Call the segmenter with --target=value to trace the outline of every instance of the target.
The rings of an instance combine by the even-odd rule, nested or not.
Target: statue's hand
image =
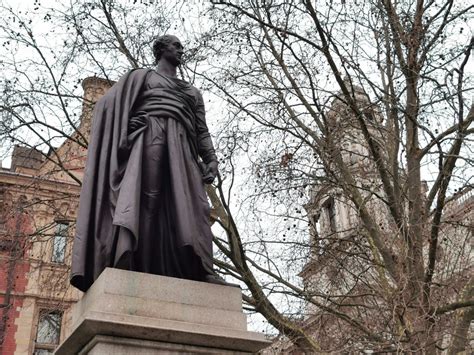
[[[206,167],[203,178],[204,183],[209,184],[211,184],[215,179],[217,175],[218,171],[218,162],[214,160],[205,165],[207,166]]]
[[[128,130],[129,134],[130,134],[143,127],[147,125],[147,113],[143,111],[138,111],[134,116],[129,119],[128,126]]]

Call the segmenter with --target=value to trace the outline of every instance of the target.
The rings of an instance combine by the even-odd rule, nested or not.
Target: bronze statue
[[[224,283],[213,273],[212,252],[212,236],[209,224],[210,209],[204,188],[204,183],[212,183],[217,173],[218,163],[206,122],[203,99],[199,90],[187,82],[177,78],[176,71],[182,60],[183,47],[177,36],[165,35],[155,41],[153,49],[157,64],[156,69],[135,69],[123,76],[97,103],[94,110],[90,142],[82,190],[73,250],[71,284],[85,292],[106,267],[112,267],[167,276],[217,283]]]

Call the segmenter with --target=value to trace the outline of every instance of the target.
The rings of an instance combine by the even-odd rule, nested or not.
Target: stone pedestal
[[[72,331],[68,338],[57,348],[55,355],[88,354],[176,354],[188,353],[231,354],[254,353],[270,344],[261,334],[247,331],[246,317],[242,312],[241,290],[237,288],[121,270],[107,268],[80,301],[74,306]]]

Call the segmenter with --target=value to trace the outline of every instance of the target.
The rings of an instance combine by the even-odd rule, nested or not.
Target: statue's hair
[[[170,44],[175,36],[170,35],[166,34],[167,35],[158,36],[155,40],[153,44],[153,54],[155,58],[155,64],[157,64],[162,55],[163,51],[163,50],[166,46]]]

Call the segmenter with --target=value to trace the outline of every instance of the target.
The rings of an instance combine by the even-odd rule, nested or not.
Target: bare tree
[[[473,301],[469,293],[473,286],[469,274],[472,269],[472,258],[465,244],[472,233],[472,205],[469,201],[454,221],[450,218],[461,195],[470,196],[472,169],[470,154],[474,113],[465,98],[472,89],[472,80],[465,74],[473,45],[467,23],[472,5],[449,2],[415,2],[370,1],[359,4],[332,1],[318,7],[311,1],[215,1],[216,27],[203,38],[215,44],[207,54],[217,53],[204,75],[215,91],[233,107],[222,140],[229,147],[229,139],[241,140],[233,150],[249,156],[255,190],[250,206],[261,206],[263,200],[297,207],[299,195],[305,187],[320,194],[312,200],[319,211],[308,210],[313,218],[325,208],[319,198],[330,196],[357,216],[360,224],[348,228],[332,225],[330,213],[326,232],[313,240],[313,249],[321,248],[314,258],[313,284],[302,290],[276,272],[255,262],[249,251],[242,248],[242,241],[221,193],[221,222],[233,242],[222,247],[251,292],[249,301],[281,332],[300,345],[327,351],[349,349],[384,351],[434,351],[446,348],[450,333],[453,350],[468,347],[467,332]],[[282,291],[313,304],[312,327],[301,328],[302,323],[281,315],[269,301],[277,288],[269,282],[262,293],[253,277],[260,273],[270,276],[282,286]],[[288,241],[288,234],[281,233],[276,236],[281,244]],[[294,246],[299,245],[298,233],[291,233]],[[264,249],[268,244],[265,238],[257,238]],[[315,219],[314,231],[324,221]],[[442,241],[449,241],[453,250],[449,251]],[[256,272],[250,276],[246,263]],[[453,223],[457,225],[457,233],[451,233]],[[329,279],[331,287],[321,287]],[[325,317],[335,323],[324,324]],[[292,218],[301,218],[293,211]]]
[[[113,81],[127,69],[150,65],[149,45],[156,34],[188,27],[187,40],[190,54],[182,75],[205,89],[208,96],[226,100],[226,111],[211,110],[223,115],[218,124],[218,149],[221,161],[221,176],[216,186],[208,189],[216,225],[216,264],[222,273],[239,280],[244,287],[244,300],[249,311],[260,313],[275,329],[302,350],[316,352],[357,350],[431,352],[449,348],[451,354],[468,348],[469,325],[472,318],[472,260],[467,239],[472,235],[472,214],[456,209],[471,187],[472,163],[470,156],[473,114],[465,98],[472,89],[472,79],[465,74],[473,44],[467,25],[472,6],[451,1],[405,2],[373,0],[360,3],[330,1],[317,7],[312,1],[212,1],[212,6],[200,5],[208,22],[180,18],[200,2],[169,8],[165,3],[129,3],[110,1],[76,2],[62,9],[46,9],[44,20],[53,25],[56,43],[42,43],[34,32],[28,15],[3,6],[2,43],[7,50],[1,61],[6,75],[2,80],[3,95],[1,136],[37,148],[79,185],[80,180],[56,154],[55,147],[66,138],[87,148],[87,130],[81,130],[79,118],[83,100],[78,85],[82,77],[94,75]],[[335,217],[341,218],[342,205],[350,223],[337,224]],[[31,55],[20,57],[17,50],[31,49]]]

